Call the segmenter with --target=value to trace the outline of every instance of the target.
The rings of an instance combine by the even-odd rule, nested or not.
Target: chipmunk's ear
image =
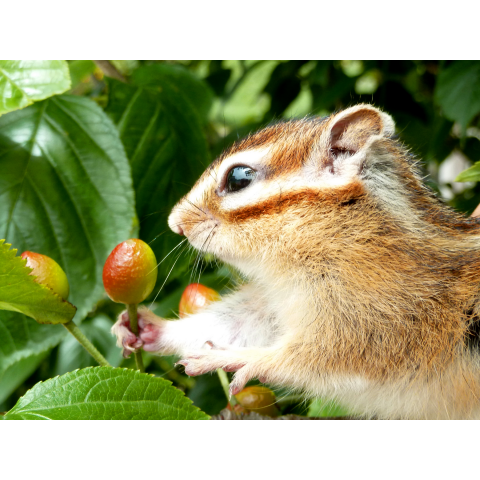
[[[361,169],[369,147],[375,139],[392,136],[395,129],[394,120],[388,115],[370,105],[362,104],[347,109],[331,117],[326,125],[319,143],[319,151],[316,156],[318,173],[322,175],[335,176],[341,183],[358,175]]]
[[[365,146],[371,137],[376,136],[382,136],[389,137],[394,133],[395,127],[394,121],[389,115],[384,113],[370,105],[362,104],[345,110],[337,114],[331,119],[327,128],[325,140],[330,149],[339,153],[344,152],[355,154]]]

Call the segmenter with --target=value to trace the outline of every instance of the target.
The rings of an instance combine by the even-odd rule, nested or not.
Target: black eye
[[[255,171],[249,167],[243,166],[238,166],[231,169],[227,175],[226,188],[226,192],[235,192],[242,189],[246,187],[255,179],[256,175],[256,171]]]

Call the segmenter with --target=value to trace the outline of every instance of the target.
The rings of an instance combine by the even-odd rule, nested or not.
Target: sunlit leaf
[[[480,181],[480,162],[476,162],[473,166],[465,170],[459,174],[455,180],[455,181],[460,182]]]
[[[145,420],[180,419],[209,419],[207,415],[196,407],[192,403],[181,391],[171,385],[170,381],[132,370],[107,367],[90,367],[63,375],[37,384],[19,400],[15,406],[5,415],[5,419],[61,419],[76,420],[141,419]]]
[[[68,67],[66,61],[56,60],[0,60],[0,115],[4,113],[26,107],[36,101],[45,99],[53,95],[62,93],[69,89],[71,84]]]

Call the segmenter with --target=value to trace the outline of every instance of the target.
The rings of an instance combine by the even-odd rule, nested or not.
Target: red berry
[[[103,279],[104,287],[108,295],[114,302],[127,304],[138,304],[145,300],[151,293],[155,285],[157,277],[157,263],[156,258],[151,248],[144,241],[137,239],[130,239],[117,245],[106,260],[103,271]]]
[[[36,282],[47,286],[61,297],[67,299],[69,292],[69,287],[68,280],[64,271],[51,257],[34,252],[26,251],[21,254],[21,258],[26,259],[26,265],[34,270],[29,274],[36,276],[35,280]]]
[[[220,300],[220,296],[218,292],[199,283],[192,283],[187,286],[184,291],[180,300],[179,307],[179,316],[182,318],[188,315],[196,313],[203,308],[204,308],[212,302]]]

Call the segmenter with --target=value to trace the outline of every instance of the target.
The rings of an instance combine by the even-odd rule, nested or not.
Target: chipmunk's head
[[[380,162],[380,174],[384,170],[390,147],[393,143],[389,138],[394,132],[394,123],[390,116],[369,105],[358,105],[326,118],[315,117],[279,123],[268,127],[236,143],[210,165],[188,194],[175,206],[169,218],[169,226],[174,232],[185,235],[194,247],[205,252],[211,252],[223,260],[247,271],[252,271],[252,265],[260,265],[293,255],[301,249],[304,242],[317,241],[319,228],[333,236],[340,221],[337,214],[347,211],[365,192],[368,170],[376,161]]]

